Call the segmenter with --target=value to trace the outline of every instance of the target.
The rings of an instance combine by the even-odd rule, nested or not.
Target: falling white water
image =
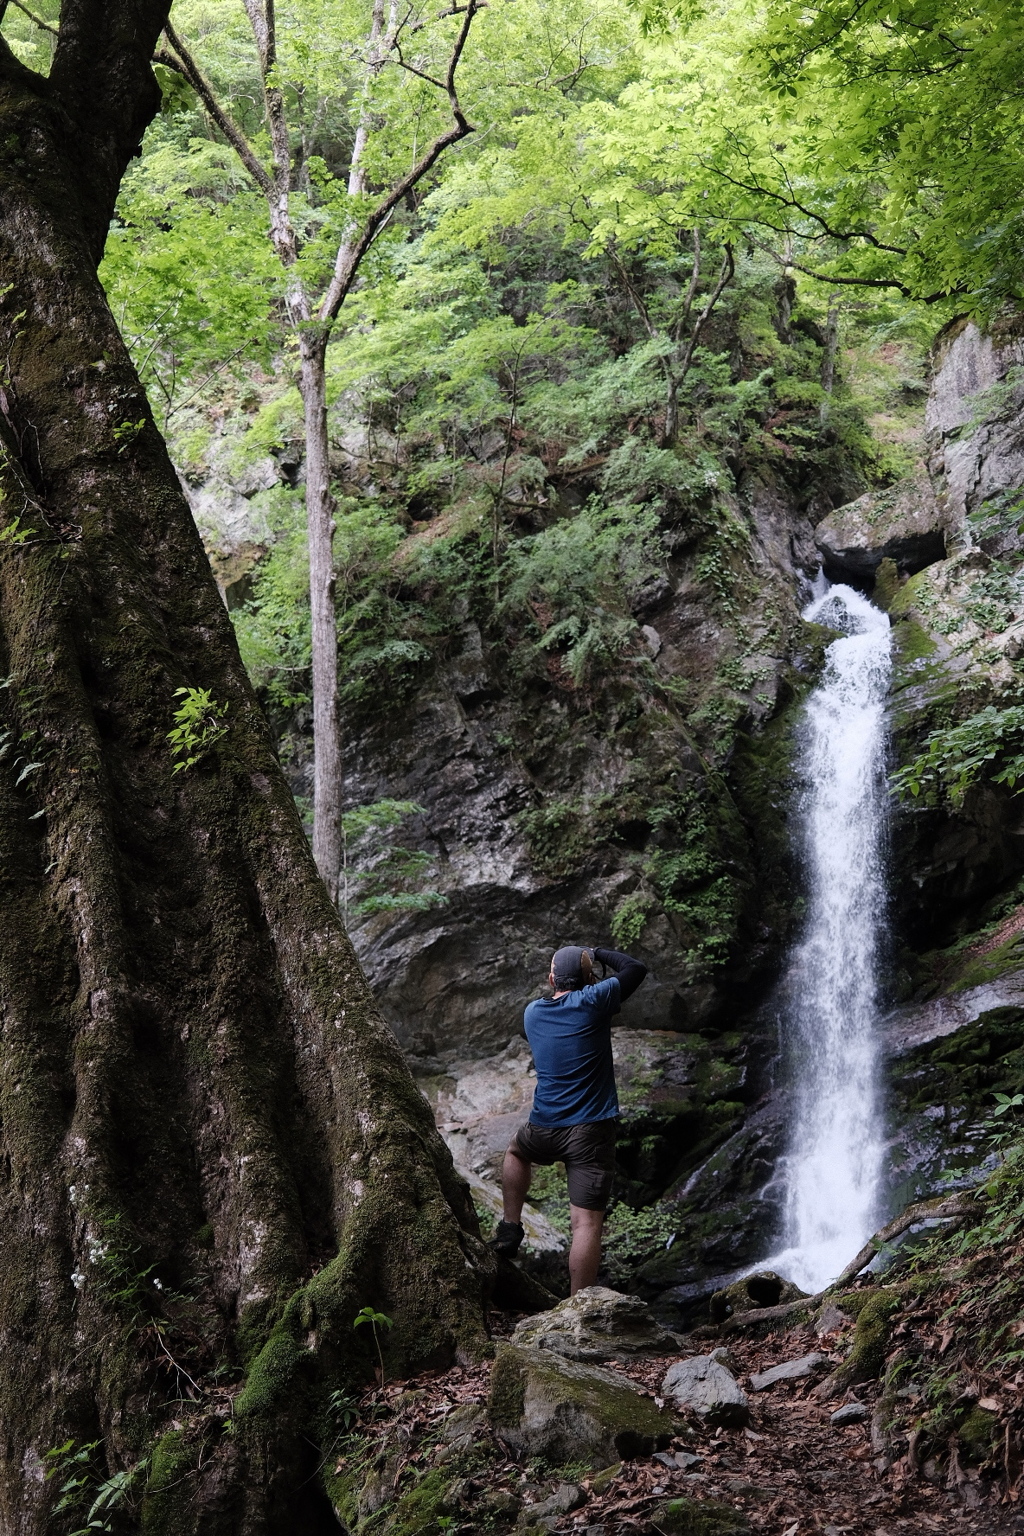
[[[888,618],[850,587],[836,585],[809,605],[803,617],[845,633],[829,646],[823,680],[808,700],[802,749],[804,852],[809,889],[806,927],[791,961],[784,988],[785,1039],[794,1078],[794,1113],[790,1147],[782,1169],[785,1186],[783,1248],[767,1263],[807,1291],[822,1289],[852,1259],[876,1227],[882,1132],[878,1090],[877,971],[879,936],[885,905],[883,842],[885,814],[885,703],[890,671],[890,628]]]

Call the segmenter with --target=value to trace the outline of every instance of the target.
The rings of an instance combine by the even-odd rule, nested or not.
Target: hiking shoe
[[[493,1238],[490,1245],[498,1254],[510,1259],[516,1255],[524,1239],[524,1227],[520,1224],[501,1220],[498,1224]]]

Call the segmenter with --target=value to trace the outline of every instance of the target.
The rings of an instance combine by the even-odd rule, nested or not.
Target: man
[[[504,1218],[498,1225],[492,1246],[509,1259],[516,1254],[525,1234],[520,1219],[532,1176],[533,1164],[566,1163],[572,1235],[569,1259],[571,1294],[594,1283],[600,1266],[602,1229],[613,1181],[618,1110],[610,1034],[611,1019],[647,976],[646,967],[626,954],[607,949],[560,948],[552,958],[549,979],[554,996],[529,1003],[523,1021],[534,1059],[537,1083],[529,1122],[517,1131],[505,1155],[502,1174]],[[605,979],[594,980],[593,960],[604,966]]]

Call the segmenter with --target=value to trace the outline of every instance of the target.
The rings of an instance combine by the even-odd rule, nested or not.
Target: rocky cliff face
[[[791,837],[793,727],[830,635],[799,619],[817,569],[865,588],[891,613],[898,652],[893,701],[895,757],[905,761],[936,722],[971,698],[1000,701],[1016,686],[1024,641],[1024,598],[1018,619],[1015,573],[1024,548],[1014,497],[1024,483],[1020,340],[957,323],[938,338],[919,467],[903,481],[871,493],[833,467],[825,474],[786,454],[751,456],[711,501],[726,538],[715,563],[680,509],[662,511],[663,565],[629,594],[630,637],[617,664],[586,684],[574,680],[554,646],[543,670],[518,667],[516,627],[488,625],[456,597],[446,644],[398,709],[385,701],[352,717],[346,799],[353,807],[391,798],[420,806],[395,836],[431,860],[430,885],[441,899],[418,909],[349,914],[360,958],[483,1210],[496,1207],[499,1157],[533,1090],[521,1010],[539,992],[552,949],[563,942],[607,942],[613,934],[649,964],[649,980],[627,1007],[616,1050],[624,1107],[620,1216],[612,1221],[611,1265],[675,1315],[763,1254],[776,1220],[772,1178],[788,1128],[785,1093],[773,1083],[777,1041],[771,987],[800,917],[800,884]],[[892,1061],[891,1199],[932,1192],[944,1165],[977,1166],[985,1092],[1010,1079],[1024,1035],[1015,883],[1024,871],[1024,812],[1008,789],[983,787],[956,809],[899,810],[893,821]],[[530,1222],[534,1250],[556,1255],[564,1238],[558,1189],[546,1187]],[[354,881],[386,853],[387,837],[353,847]],[[588,486],[577,477],[571,490],[551,477],[548,499],[578,505]],[[221,535],[219,560],[230,577],[232,544]],[[413,525],[413,540],[435,537],[430,522]],[[293,764],[297,792],[304,790],[302,751]]]
[[[615,913],[632,896],[644,921],[635,945],[651,972],[630,1010],[631,1023],[657,1029],[720,1027],[762,982],[789,927],[789,872],[771,858],[785,843],[787,753],[783,733],[766,730],[811,678],[821,641],[801,633],[798,602],[815,562],[809,521],[778,486],[751,484],[743,510],[751,532],[742,573],[749,595],[741,613],[724,615],[696,580],[686,554],[668,561],[664,577],[635,604],[636,643],[626,671],[589,697],[553,668],[550,681],[521,690],[510,679],[506,646],[467,621],[450,656],[400,716],[373,722],[353,744],[348,794],[356,805],[388,795],[424,806],[423,814],[401,834],[433,854],[444,904],[424,913],[356,919],[352,931],[362,960],[401,1042],[415,1055],[445,1058],[493,1051],[519,1032],[525,1002],[539,994],[552,950],[563,942],[608,942]],[[670,902],[660,902],[650,868],[673,858],[684,866]],[[724,774],[708,750],[708,726],[727,729],[729,763]],[[762,835],[767,820],[776,845]]]

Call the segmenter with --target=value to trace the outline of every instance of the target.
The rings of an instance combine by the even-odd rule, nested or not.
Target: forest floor
[[[754,1339],[733,1336],[727,1341],[733,1372],[749,1393],[751,1416],[748,1428],[711,1430],[692,1417],[666,1454],[637,1459],[600,1472],[512,1460],[485,1427],[490,1363],[435,1373],[368,1391],[359,1401],[360,1425],[345,1443],[358,1464],[358,1530],[479,1536],[483,1533],[546,1531],[584,1536],[670,1536],[684,1527],[664,1522],[659,1513],[672,1498],[712,1500],[743,1514],[755,1536],[969,1536],[1024,1536],[1024,1511],[1016,1514],[1018,1467],[1003,1465],[998,1446],[981,1466],[964,1465],[953,1441],[941,1459],[921,1462],[905,1432],[883,1443],[874,1409],[882,1387],[868,1382],[828,1401],[814,1395],[815,1380],[779,1383],[763,1393],[749,1392],[749,1374],[821,1349],[841,1359],[842,1334],[817,1338],[808,1324]],[[1014,1416],[1024,1401],[1024,1384],[990,1381],[973,1383],[974,1395]],[[660,1357],[616,1367],[655,1398],[671,1358]],[[838,1429],[829,1418],[839,1405],[856,1400],[867,1409],[866,1421]],[[492,1315],[494,1337],[508,1337],[518,1319],[505,1313]],[[895,1413],[912,1416],[921,1403],[914,1390],[905,1391]],[[688,1452],[687,1471],[665,1464]],[[711,1507],[708,1533],[728,1530],[716,1523]],[[941,1351],[945,1337],[936,1323],[935,1349]],[[348,1471],[343,1453],[335,1470]],[[695,1342],[696,1353],[716,1346]]]

